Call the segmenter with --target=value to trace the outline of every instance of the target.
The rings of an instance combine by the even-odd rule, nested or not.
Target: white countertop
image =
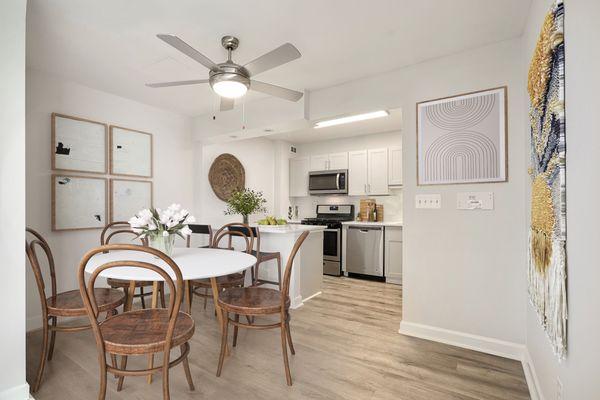
[[[378,222],[356,221],[347,221],[342,223],[344,225],[368,226],[381,226],[398,227],[402,227],[403,223],[399,221],[388,221]]]
[[[307,231],[311,232],[324,231],[326,227],[324,226],[307,225],[293,224],[289,224],[285,225],[256,225],[258,228],[261,234],[298,234]]]

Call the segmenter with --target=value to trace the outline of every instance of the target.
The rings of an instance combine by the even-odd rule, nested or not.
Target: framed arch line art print
[[[462,184],[507,181],[507,87],[496,88],[417,103],[417,185]]]

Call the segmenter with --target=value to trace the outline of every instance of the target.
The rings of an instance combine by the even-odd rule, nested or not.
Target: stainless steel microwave
[[[348,194],[348,182],[347,178],[348,172],[347,170],[326,170],[324,171],[313,171],[309,172],[309,194],[314,195],[339,194]]]

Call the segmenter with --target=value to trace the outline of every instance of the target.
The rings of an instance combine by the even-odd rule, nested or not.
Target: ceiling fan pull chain
[[[245,122],[246,124],[245,115],[245,95],[242,100],[242,130],[245,130]]]

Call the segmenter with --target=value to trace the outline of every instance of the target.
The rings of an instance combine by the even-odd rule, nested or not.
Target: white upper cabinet
[[[341,153],[337,153],[329,154],[329,162],[328,169],[333,170],[349,169],[348,168],[348,154],[347,152],[343,152]]]
[[[324,155],[319,155],[311,156],[310,159],[310,171],[318,171],[330,169],[328,168],[329,160],[329,155],[327,154],[322,154]]]
[[[310,171],[333,170],[344,169],[348,169],[348,153],[345,152],[341,153],[325,154],[319,155],[315,155],[310,157]]]
[[[389,194],[388,187],[388,148],[382,148],[380,149],[374,149],[368,150],[368,175],[367,190],[369,195],[385,195]]]
[[[310,168],[310,161],[308,157],[297,157],[289,160],[289,197],[301,197],[308,196],[308,176]]]
[[[402,179],[402,146],[397,146],[388,148],[388,186],[400,186],[403,184]]]
[[[366,150],[360,151],[352,151],[348,153],[348,195],[353,196],[368,195],[367,187],[368,181],[368,155]]]

